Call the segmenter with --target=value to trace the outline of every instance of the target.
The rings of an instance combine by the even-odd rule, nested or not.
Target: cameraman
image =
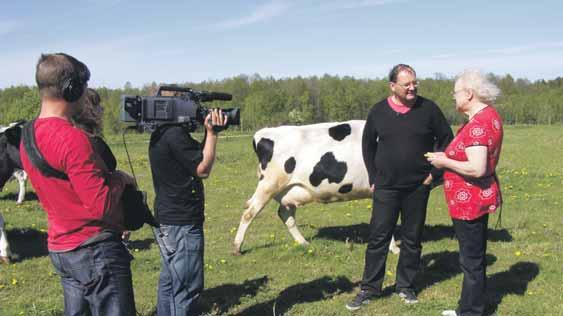
[[[151,135],[149,150],[149,156],[155,192],[155,203],[154,207],[160,228],[156,233],[161,252],[162,262],[158,290],[157,315],[195,315],[197,301],[204,286],[203,264],[204,244],[203,224],[204,218],[204,191],[202,179],[209,177],[215,158],[218,130],[227,125],[227,117],[219,110],[215,109],[208,114],[204,124],[206,132],[202,145],[191,137],[189,126],[183,125],[166,125],[158,127]]]

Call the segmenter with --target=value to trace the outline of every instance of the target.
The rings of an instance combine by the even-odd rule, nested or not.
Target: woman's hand
[[[425,154],[425,158],[426,157],[428,162],[429,162],[435,167],[439,169],[441,169],[445,167],[449,159],[444,152],[430,152]]]

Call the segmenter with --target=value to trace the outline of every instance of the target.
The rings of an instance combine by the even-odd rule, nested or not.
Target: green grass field
[[[355,295],[362,272],[370,209],[369,200],[330,204],[312,204],[297,210],[297,222],[304,235],[312,244],[307,248],[296,246],[283,223],[278,218],[275,203],[269,204],[249,229],[241,257],[231,256],[232,241],[246,200],[252,195],[257,183],[256,170],[257,163],[251,145],[251,136],[221,138],[216,163],[211,177],[205,182],[207,199],[205,231],[206,237],[205,264],[206,289],[203,294],[203,302],[208,315],[275,315],[308,315],[350,315],[343,305]],[[488,249],[488,276],[489,296],[501,315],[563,315],[563,188],[563,126],[508,126],[505,131],[505,139],[498,171],[504,194],[502,228],[494,228],[498,215],[491,216]],[[0,315],[62,315],[63,303],[61,286],[48,257],[46,247],[46,216],[40,208],[32,190],[28,187],[27,200],[21,207],[15,205],[16,185],[12,181],[0,195],[0,210],[5,218],[12,249],[21,259],[13,265],[0,265]],[[459,296],[462,276],[457,261],[458,249],[444,201],[442,189],[433,190],[429,206],[423,253],[423,269],[418,280],[420,304],[404,306],[398,297],[390,295],[398,256],[389,253],[385,286],[388,294],[353,315],[440,315],[441,310],[455,307]],[[146,227],[133,234],[130,246],[135,259],[132,264],[137,309],[141,315],[154,315],[160,258],[150,230]],[[128,139],[134,167],[141,187],[153,198],[150,172],[147,155],[147,135],[129,135]],[[121,169],[128,170],[124,148],[118,137],[110,141]]]

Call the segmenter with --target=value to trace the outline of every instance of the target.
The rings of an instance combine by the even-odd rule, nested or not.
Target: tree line
[[[389,95],[388,81],[383,79],[361,79],[327,75],[321,76],[286,78],[279,79],[257,75],[240,75],[236,77],[214,81],[206,81],[199,83],[182,83],[177,85],[200,90],[226,92],[233,95],[233,102],[217,101],[203,105],[207,107],[241,107],[241,126],[237,128],[243,131],[253,131],[266,126],[276,126],[289,124],[296,125],[356,119],[365,119],[371,106]],[[547,80],[530,81],[525,79],[514,79],[511,75],[499,76],[488,74],[501,90],[503,95],[496,101],[496,106],[504,120],[505,124],[563,124],[563,77]],[[0,124],[4,125],[21,119],[30,120],[38,114],[40,100],[37,88],[32,86],[15,86],[0,90]],[[158,89],[158,84],[153,82],[140,88],[132,87],[131,83],[126,83],[123,88],[113,89],[102,87],[96,89],[101,96],[104,109],[104,129],[107,135],[120,132],[123,126],[119,119],[121,95],[154,95]],[[419,95],[432,99],[441,107],[448,121],[452,124],[461,124],[464,120],[464,116],[456,112],[452,95],[454,80],[437,73],[434,78],[421,79],[419,85]]]

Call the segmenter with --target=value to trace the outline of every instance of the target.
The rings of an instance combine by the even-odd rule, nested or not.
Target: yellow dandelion
[[[14,278],[13,278],[11,282],[12,285],[16,285],[18,282],[18,280]]]
[[[388,270],[386,273],[388,276],[393,276],[393,273],[392,272]]]
[[[226,264],[227,261],[225,259],[221,259],[220,262],[222,264]]]
[[[517,256],[521,256],[522,255],[521,251],[516,251],[515,254]]]

